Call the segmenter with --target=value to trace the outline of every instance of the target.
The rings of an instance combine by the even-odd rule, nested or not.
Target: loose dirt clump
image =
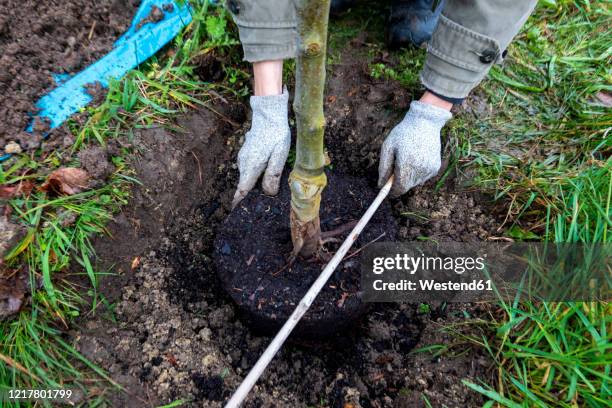
[[[164,16],[164,11],[158,7],[156,6],[152,6],[151,9],[150,13],[138,23],[136,27],[138,31],[144,25],[148,23],[155,23],[160,21],[163,20]],[[169,6],[173,7],[171,4]]]
[[[108,177],[115,171],[115,167],[111,161],[111,156],[118,156],[118,148],[112,140],[111,143],[104,147],[96,145],[82,149],[76,154],[79,160],[82,168],[86,170],[90,177],[95,181],[95,186],[92,182],[95,188],[99,184],[103,184]]]
[[[37,148],[47,127],[42,123],[38,123],[33,134],[24,132],[30,121],[30,114],[35,112],[35,102],[44,94],[56,86],[54,75],[64,75],[78,72],[111,50],[114,42],[127,28],[139,2],[135,0],[102,0],[94,2],[83,0],[60,1],[4,0],[0,10],[0,151],[10,141],[17,141],[24,150]],[[58,128],[58,134],[65,134]]]

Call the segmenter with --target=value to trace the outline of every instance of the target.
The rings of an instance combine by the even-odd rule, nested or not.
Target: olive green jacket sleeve
[[[537,0],[448,0],[432,37],[428,43],[426,61],[420,77],[424,86],[438,94],[452,98],[462,98],[467,96],[471,90],[481,82],[493,64],[502,60],[507,47],[535,7]],[[228,0],[228,6],[239,29],[240,40],[243,46],[245,60],[253,62],[291,58],[295,57],[297,41],[294,0]]]
[[[481,82],[493,64],[502,61],[506,49],[534,9],[538,0],[447,0],[446,4],[434,33],[427,45],[427,54],[423,70],[420,75],[421,81],[425,87],[441,95],[453,98],[465,98],[471,90]]]

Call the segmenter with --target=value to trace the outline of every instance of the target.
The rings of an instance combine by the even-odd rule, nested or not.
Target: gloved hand
[[[379,187],[383,186],[391,175],[394,174],[394,180],[391,192],[391,196],[398,196],[403,194],[413,187],[423,183],[437,174],[441,165],[441,153],[440,132],[445,123],[453,116],[449,111],[420,101],[412,101],[409,110],[402,121],[391,131],[382,146],[379,167]]]
[[[236,206],[248,193],[255,185],[258,179],[265,170],[262,186],[264,193],[270,195],[277,195],[281,176],[289,152],[291,139],[288,121],[288,93],[285,88],[283,94],[270,96],[251,96],[250,101],[252,112],[252,120],[251,129],[246,133],[245,141],[238,154],[238,166],[240,173],[240,180],[232,203],[232,207]]]

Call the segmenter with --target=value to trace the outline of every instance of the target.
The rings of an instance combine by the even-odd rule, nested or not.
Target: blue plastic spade
[[[174,0],[143,0],[133,19],[130,27],[115,43],[112,51],[82,71],[70,77],[58,74],[55,78],[59,86],[40,98],[36,104],[38,109],[36,117],[49,119],[50,129],[57,128],[72,115],[78,112],[92,101],[92,96],[87,93],[86,86],[99,83],[104,87],[108,87],[109,80],[122,78],[127,72],[145,61],[153,55],[176,36],[184,27],[192,21],[191,11],[187,0],[179,4]],[[164,11],[163,19],[157,22],[146,22],[146,18],[150,15],[153,5]],[[11,156],[6,154],[0,157],[0,162]],[[26,131],[32,132],[32,124]]]

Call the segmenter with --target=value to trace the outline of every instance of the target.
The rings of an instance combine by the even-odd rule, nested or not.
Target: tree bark
[[[296,0],[298,43],[298,51],[296,65],[296,87],[294,103],[294,111],[296,116],[297,134],[296,161],[289,178],[291,193],[291,213],[290,218],[291,232],[294,249],[293,254],[310,257],[318,251],[320,244],[320,221],[319,214],[321,195],[327,181],[324,171],[325,161],[323,146],[325,120],[323,110],[323,103],[326,67],[325,68],[330,0]]]

